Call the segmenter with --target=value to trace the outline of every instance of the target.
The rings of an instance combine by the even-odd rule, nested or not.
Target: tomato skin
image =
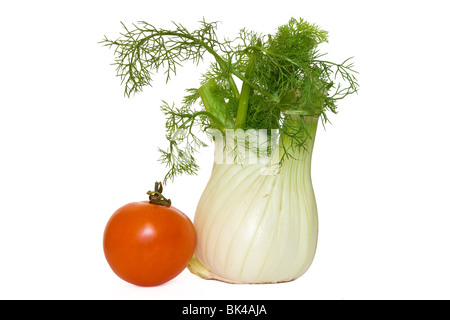
[[[152,204],[147,201],[143,201],[126,204],[113,213],[104,230],[103,243],[104,254],[108,263],[117,276],[130,283],[140,286],[156,286],[171,280],[184,270],[192,257],[196,246],[196,235],[194,227],[190,219],[183,213],[172,206],[163,206]]]

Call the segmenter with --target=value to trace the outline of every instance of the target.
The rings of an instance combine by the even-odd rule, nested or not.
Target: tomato
[[[190,219],[183,213],[172,206],[164,206],[153,204],[148,201],[141,201],[127,204],[120,208],[111,216],[104,230],[103,247],[106,260],[115,274],[127,282],[140,286],[156,286],[171,280],[184,270],[194,253],[196,242],[196,236],[194,227]]]

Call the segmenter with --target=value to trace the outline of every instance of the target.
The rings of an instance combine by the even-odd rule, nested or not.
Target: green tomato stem
[[[162,183],[160,182],[155,182],[155,191],[148,191],[147,193],[149,196],[149,201],[150,203],[159,205],[164,206],[170,206],[171,204],[171,200],[166,198],[162,195],[163,188],[162,187]]]

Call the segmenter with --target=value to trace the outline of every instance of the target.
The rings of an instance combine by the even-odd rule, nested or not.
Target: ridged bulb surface
[[[195,260],[188,266],[192,272],[204,278],[234,283],[269,283],[291,281],[304,274],[313,261],[316,249],[318,232],[318,222],[317,209],[311,177],[311,159],[317,125],[317,117],[305,117],[308,131],[312,138],[308,141],[305,149],[298,148],[293,157],[286,159],[276,174],[263,174],[261,164],[214,164],[210,179],[199,201],[194,221],[198,239]],[[289,142],[290,137],[282,137],[285,144]]]

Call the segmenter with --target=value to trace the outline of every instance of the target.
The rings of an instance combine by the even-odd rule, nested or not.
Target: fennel
[[[191,272],[207,279],[214,279],[232,283],[272,283],[290,281],[302,275],[312,263],[316,249],[318,228],[317,208],[311,178],[311,158],[319,118],[325,126],[328,121],[327,112],[336,113],[338,101],[358,91],[358,84],[350,57],[339,64],[324,59],[317,46],[328,41],[328,33],[317,26],[293,17],[287,24],[279,27],[273,35],[263,35],[243,28],[235,39],[219,39],[216,33],[217,23],[201,21],[199,29],[190,31],[180,24],[173,23],[173,29],[169,30],[157,28],[147,22],[139,22],[130,29],[123,25],[125,31],[116,41],[105,37],[102,43],[114,49],[116,70],[125,88],[125,95],[129,96],[152,84],[154,72],[165,72],[167,82],[175,75],[179,66],[188,61],[198,64],[204,60],[205,55],[212,55],[213,61],[197,85],[189,87],[180,106],[163,101],[161,109],[165,116],[168,148],[161,150],[161,162],[168,167],[164,182],[174,179],[179,174],[197,174],[196,153],[212,141],[216,147],[215,162],[210,179],[197,206],[194,223],[198,241],[195,255],[188,267]],[[202,138],[196,132],[205,133]]]

